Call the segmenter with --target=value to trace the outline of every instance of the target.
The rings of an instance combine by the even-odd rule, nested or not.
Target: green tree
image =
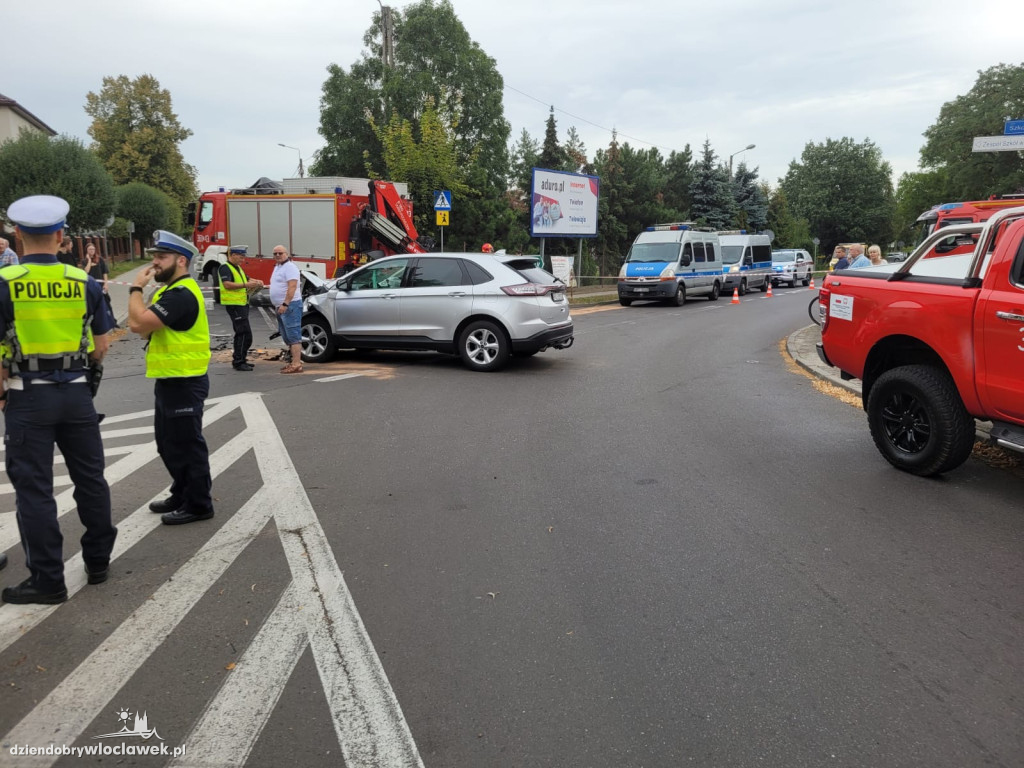
[[[761,184],[761,193],[768,199],[768,207],[766,219],[766,228],[771,230],[775,236],[772,244],[774,248],[804,248],[813,253],[814,248],[807,221],[794,216],[790,208],[784,191],[780,187],[772,191],[767,184]]]
[[[693,156],[688,143],[682,152],[672,151],[665,164],[666,176],[666,185],[664,195],[664,203],[670,212],[669,219],[676,221],[684,221],[690,219],[690,208],[692,203],[691,190],[694,179]]]
[[[758,169],[749,170],[744,161],[737,168],[732,183],[736,211],[734,221],[738,228],[754,232],[763,231],[767,226],[768,200],[758,182]]]
[[[142,182],[134,182],[118,187],[116,191],[117,203],[117,216],[135,224],[135,238],[144,243],[155,229],[169,229],[170,213],[169,208],[176,207],[175,203],[163,192]]]
[[[921,214],[936,205],[945,202],[950,202],[947,172],[944,168],[933,171],[905,173],[900,177],[895,194],[895,214],[893,218],[893,241],[903,242],[905,247],[914,243],[916,239],[914,224]]]
[[[92,148],[118,185],[139,181],[164,191],[183,209],[198,196],[195,169],[184,161],[179,145],[193,133],[182,126],[173,110],[170,93],[151,75],[142,75],[132,80],[123,75],[116,77],[104,77],[100,93],[87,93],[85,111],[94,120],[87,131],[94,141]]]
[[[24,196],[40,194],[56,195],[66,200],[70,206],[67,222],[70,229],[76,231],[100,229],[105,226],[115,209],[114,183],[96,156],[84,147],[79,140],[66,136],[51,138],[37,132],[22,130],[18,138],[0,144],[0,209],[5,210],[14,201]]]
[[[631,192],[622,163],[622,152],[617,140],[617,132],[613,131],[612,139],[607,150],[597,150],[594,161],[595,169],[602,182],[598,210],[598,236],[594,245],[597,263],[601,274],[607,275],[616,273],[629,247],[627,220]]]
[[[527,199],[530,193],[533,168],[538,166],[540,151],[540,145],[524,127],[516,143],[512,146],[511,161],[510,188],[525,202],[529,202]]]
[[[891,239],[894,198],[890,165],[882,159],[881,151],[868,139],[859,144],[849,137],[838,140],[828,139],[823,144],[807,143],[799,161],[792,161],[781,186],[795,216],[806,219],[813,234],[820,238],[823,250],[831,250],[836,243],[854,241],[888,243]]]
[[[947,177],[946,195],[953,201],[985,199],[991,195],[1024,191],[1024,152],[1005,151],[976,153],[972,151],[973,137],[1002,134],[1005,120],[1024,117],[1024,64],[1014,65],[999,64],[981,72],[970,92],[942,105],[937,121],[925,131],[926,142],[921,151],[921,166],[927,170],[944,171]]]
[[[565,161],[563,169],[569,172],[590,174],[592,170],[591,165],[588,160],[585,146],[582,140],[579,136],[574,126],[570,126],[568,130],[565,144],[563,149],[565,156]]]
[[[710,145],[710,141],[706,140],[703,147],[701,158],[696,164],[694,170],[694,179],[690,186],[691,202],[691,216],[695,222],[720,230],[727,228],[733,218],[734,202],[728,172],[718,160]]]
[[[545,129],[545,136],[542,144],[540,156],[538,160],[540,167],[552,170],[560,170],[564,169],[568,161],[567,155],[559,143],[557,133],[557,125],[554,115],[553,107],[551,106]]]
[[[388,123],[394,113],[416,127],[428,97],[433,97],[438,115],[459,115],[457,123],[453,123],[455,146],[473,196],[462,197],[452,212],[451,238],[473,242],[480,238],[479,223],[495,229],[509,225],[510,218],[495,219],[496,212],[505,207],[509,171],[508,142],[510,127],[504,117],[502,103],[503,81],[494,61],[470,37],[448,0],[421,0],[398,11],[392,10],[394,33],[394,67],[385,67],[381,62],[380,13],[374,13],[374,22],[363,38],[367,49],[349,71],[332,64],[322,92],[320,132],[327,144],[316,156],[311,171],[317,174],[361,175],[367,165],[384,168],[382,144],[369,124],[368,117],[378,126]]]
[[[627,230],[627,240],[631,243],[638,233],[648,226],[669,221],[673,212],[664,203],[667,178],[664,160],[658,149],[637,150],[626,142],[621,149],[621,161],[628,198],[623,200],[623,215]]]
[[[383,176],[407,181],[413,202],[414,220],[419,231],[426,232],[434,228],[432,205],[433,190],[448,188],[456,199],[465,198],[470,190],[460,165],[454,137],[454,126],[457,116],[448,121],[439,115],[432,98],[428,97],[416,126],[394,113],[386,125],[380,126],[370,120],[383,151],[383,166],[378,173],[368,162],[366,170],[373,177]]]

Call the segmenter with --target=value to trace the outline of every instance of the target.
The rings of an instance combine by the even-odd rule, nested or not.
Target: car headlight
[[[660,274],[660,280],[674,280],[676,276],[675,270],[670,266],[666,266],[664,270]]]
[[[741,268],[737,265],[735,265],[730,268],[729,272],[732,274],[739,273]]]

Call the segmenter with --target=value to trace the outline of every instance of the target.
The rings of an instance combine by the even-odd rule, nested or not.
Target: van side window
[[[696,242],[693,244],[694,252],[695,256],[694,261],[699,262],[705,262],[706,260],[704,242]]]
[[[746,266],[752,266],[753,262],[751,247],[747,246],[744,250],[743,265]]]
[[[705,244],[707,257],[707,261],[712,262],[716,260],[715,248],[714,244],[709,242]]]
[[[693,256],[691,244],[690,242],[685,242],[683,248],[682,257],[681,261],[684,262],[688,259],[691,261],[693,260]]]
[[[770,245],[761,244],[752,246],[753,248],[754,257],[753,258],[755,262],[771,262],[771,250]]]

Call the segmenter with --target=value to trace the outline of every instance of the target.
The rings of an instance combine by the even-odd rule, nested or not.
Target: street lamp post
[[[729,156],[729,179],[732,180],[733,161],[733,157],[744,152],[753,149],[757,146],[754,144],[750,144],[739,151],[735,152]]]
[[[288,145],[282,143],[278,143],[278,146],[294,150],[298,153],[299,157],[298,174],[300,178],[304,178],[304,173],[303,162],[301,152],[298,148]]]

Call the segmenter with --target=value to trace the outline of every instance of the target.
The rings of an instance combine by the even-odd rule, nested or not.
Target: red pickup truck
[[[883,456],[897,468],[926,477],[959,467],[970,456],[975,436],[975,418],[993,421],[992,438],[1003,447],[1024,452],[1024,206],[996,212],[987,222],[952,225],[930,234],[904,263],[835,272],[825,277],[819,296],[823,319],[819,355],[825,363],[839,368],[843,378],[859,378],[871,435]],[[972,252],[940,255],[953,242],[974,245]]]

